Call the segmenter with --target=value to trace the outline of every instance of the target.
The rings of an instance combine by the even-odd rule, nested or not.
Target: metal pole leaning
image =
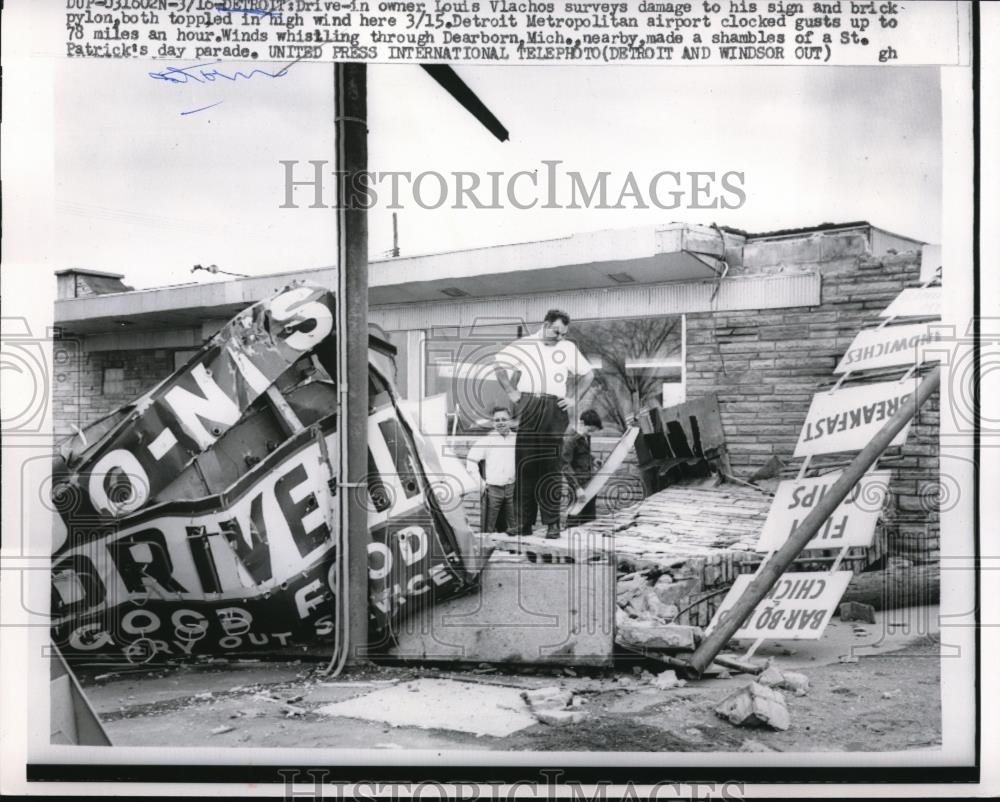
[[[755,576],[728,616],[702,641],[687,663],[691,671],[699,675],[705,670],[745,621],[844,498],[890,444],[893,439],[915,415],[917,410],[940,385],[940,367],[935,367],[922,381],[913,395],[858,454],[841,476],[768,562]]]

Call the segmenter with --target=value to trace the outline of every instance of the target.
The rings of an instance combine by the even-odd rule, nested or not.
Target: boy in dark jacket
[[[564,438],[562,453],[563,472],[578,500],[584,496],[584,488],[590,480],[594,472],[591,450],[591,435],[602,429],[602,422],[597,412],[591,408],[582,412],[576,429],[568,431]],[[596,518],[596,496],[588,501],[579,514],[568,516],[566,526],[576,526]]]

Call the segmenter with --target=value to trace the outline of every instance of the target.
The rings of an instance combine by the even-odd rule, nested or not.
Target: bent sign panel
[[[65,654],[111,654],[132,662],[205,653],[268,652],[295,643],[311,643],[335,635],[338,505],[344,499],[338,475],[339,449],[333,296],[324,288],[300,284],[248,308],[224,327],[185,365],[140,398],[91,425],[62,446],[53,466],[53,501],[59,513],[52,571],[52,637]],[[441,598],[467,588],[473,576],[465,562],[471,537],[460,511],[442,510],[429,484],[416,434],[399,412],[391,385],[377,366],[381,355],[370,351],[369,475],[362,492],[370,512],[369,584],[371,629],[376,642],[417,601]]]

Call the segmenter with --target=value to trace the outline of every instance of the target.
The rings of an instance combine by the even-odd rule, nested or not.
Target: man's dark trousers
[[[515,486],[515,499],[518,527],[521,534],[529,534],[540,511],[543,525],[559,524],[562,492],[561,448],[568,421],[567,413],[559,408],[557,396],[523,392],[514,410],[519,420],[515,450],[516,475]]]

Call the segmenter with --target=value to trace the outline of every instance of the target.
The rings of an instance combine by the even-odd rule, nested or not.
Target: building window
[[[120,395],[124,394],[124,367],[104,367],[102,374],[102,395]]]
[[[584,405],[594,407],[601,416],[607,433],[622,432],[626,426],[628,419],[650,405],[669,406],[685,401],[685,321],[682,315],[606,320],[574,321],[570,328],[570,336],[595,368],[595,381]]]
[[[671,406],[686,400],[685,371],[685,321],[682,315],[635,319],[573,320],[569,335],[594,368],[595,379],[583,406],[595,408],[601,416],[608,434],[621,433],[627,425],[627,420],[641,409],[652,405]],[[457,423],[457,433],[471,433],[488,426],[493,405],[507,405],[508,401],[495,377],[493,363],[496,352],[514,340],[537,330],[541,324],[489,322],[470,327],[439,327],[428,332],[424,351],[426,358],[424,397],[446,394],[450,428]]]
[[[509,402],[494,374],[494,357],[499,350],[526,333],[524,322],[505,322],[487,321],[471,326],[436,327],[428,331],[424,341],[425,369],[424,397],[446,394],[450,429],[460,433],[471,433],[489,427],[493,407],[499,405],[509,406]]]

